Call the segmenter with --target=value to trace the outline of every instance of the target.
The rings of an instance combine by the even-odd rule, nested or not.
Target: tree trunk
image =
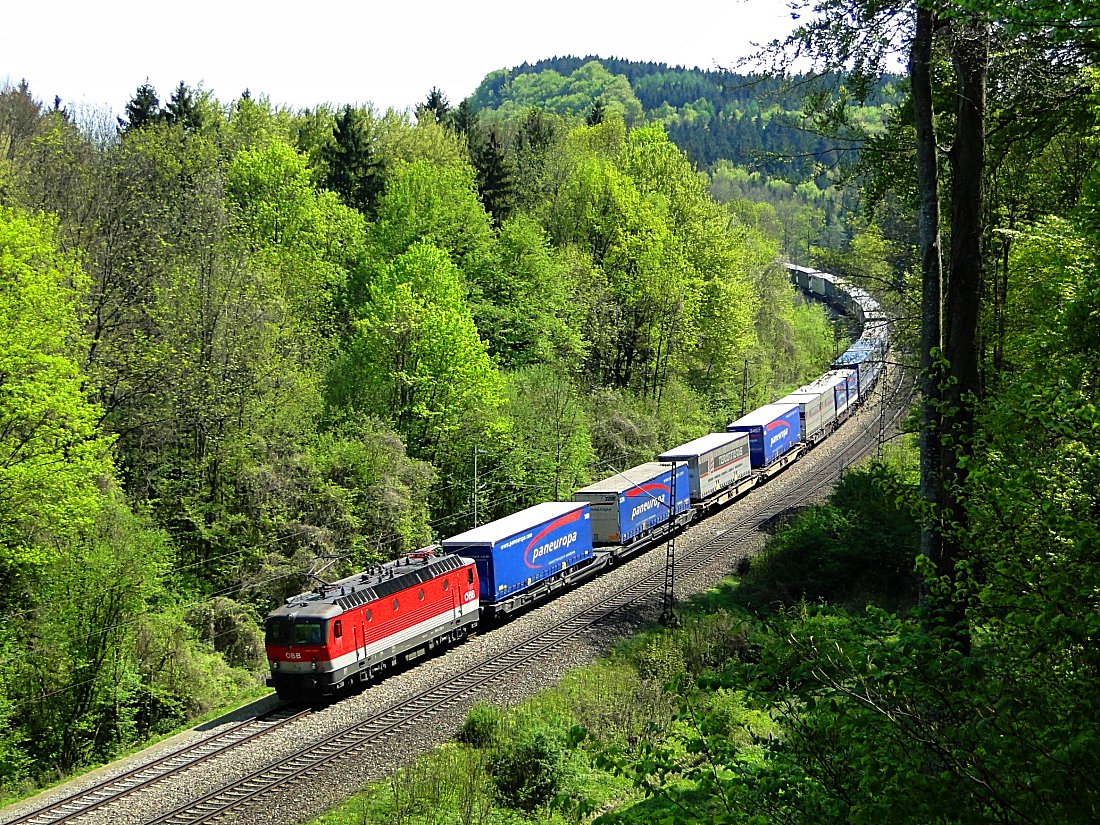
[[[932,11],[918,6],[910,57],[910,73],[916,132],[917,177],[920,203],[918,218],[918,240],[921,263],[921,359],[922,424],[920,442],[921,495],[929,511],[921,535],[921,552],[926,558],[935,559],[940,556],[941,531],[938,520],[942,486],[941,482],[939,436],[939,382],[935,373],[935,353],[942,349],[940,320],[942,264],[940,241],[939,190],[937,145],[933,108],[931,64],[935,16]]]
[[[985,162],[985,107],[989,52],[989,26],[977,20],[956,24],[950,46],[958,82],[956,138],[949,157],[952,173],[951,247],[950,266],[944,311],[944,349],[950,380],[945,382],[941,450],[944,496],[943,515],[946,523],[936,571],[955,580],[957,562],[964,557],[967,517],[960,498],[966,477],[966,459],[971,449],[975,407],[979,392],[978,325],[981,300],[983,191]],[[966,645],[965,605],[955,599],[946,617],[957,630],[959,641]]]

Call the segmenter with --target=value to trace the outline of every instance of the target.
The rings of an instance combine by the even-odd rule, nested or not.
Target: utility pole
[[[668,525],[671,532],[666,547],[666,561],[661,620],[662,625],[669,627],[675,626],[677,622],[674,610],[675,606],[675,595],[674,591],[676,556],[676,536],[678,532],[676,521],[677,517],[676,508],[676,493],[677,463],[674,459],[671,463],[670,505]]]
[[[477,527],[479,523],[478,518],[478,457],[479,449],[475,446],[473,450],[473,526]]]

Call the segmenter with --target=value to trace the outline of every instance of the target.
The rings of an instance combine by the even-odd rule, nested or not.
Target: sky
[[[237,99],[244,90],[296,109],[322,104],[372,104],[378,109],[405,109],[423,102],[432,87],[439,87],[454,106],[473,92],[488,72],[555,56],[591,54],[704,68],[730,67],[752,51],[752,45],[785,36],[794,25],[783,0],[687,0],[677,3],[565,0],[538,3],[496,0],[383,0],[309,2],[278,0],[189,0],[183,3],[124,0],[0,0],[0,87],[27,79],[33,96],[51,106],[56,95],[67,108],[106,108],[119,115],[139,85],[149,80],[164,104],[179,82],[212,92],[222,103]]]

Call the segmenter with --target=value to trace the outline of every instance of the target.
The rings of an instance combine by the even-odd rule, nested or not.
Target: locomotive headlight
[[[318,669],[317,666],[317,662],[314,660],[311,664],[311,668],[314,672]]]
[[[274,671],[278,670],[279,664],[278,660],[274,660],[270,662],[271,669]]]

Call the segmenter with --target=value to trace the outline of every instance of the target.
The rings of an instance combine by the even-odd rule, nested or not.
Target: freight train
[[[653,461],[623,471],[574,492],[570,501],[542,503],[442,540],[439,544],[290,598],[266,618],[265,634],[270,673],[267,683],[286,701],[311,701],[335,695],[343,686],[369,680],[403,661],[410,661],[442,645],[458,643],[484,619],[500,619],[587,579],[615,563],[667,540],[672,534],[768,480],[839,427],[859,404],[866,402],[881,374],[890,337],[887,319],[873,296],[835,276],[792,265],[789,270],[793,284],[853,317],[862,327],[862,335],[819,379],[730,423],[724,432],[707,434],[659,454]]]

